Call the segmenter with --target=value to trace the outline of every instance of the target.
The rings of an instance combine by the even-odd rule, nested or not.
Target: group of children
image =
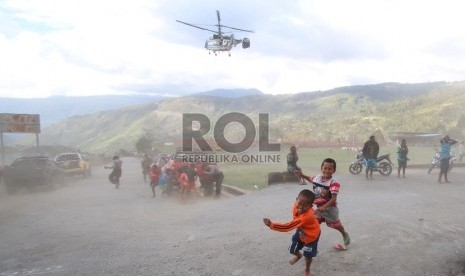
[[[150,168],[147,170],[150,180],[150,186],[152,193],[152,197],[156,197],[156,192],[155,190],[157,186],[162,190],[162,196],[171,194],[169,193],[175,188],[173,187],[179,185],[181,190],[181,198],[185,191],[189,189],[189,191],[195,187],[195,178],[189,177],[186,175],[188,174],[187,170],[180,172],[179,171],[177,175],[171,168],[165,168],[156,164],[152,164]]]
[[[310,267],[312,262],[312,258],[316,256],[318,243],[321,231],[320,224],[325,221],[328,227],[336,229],[341,233],[343,240],[343,245],[339,243],[335,245],[335,249],[340,250],[345,250],[350,243],[350,239],[349,235],[343,227],[339,218],[339,211],[336,203],[340,187],[339,183],[333,176],[336,170],[336,161],[331,158],[325,158],[321,165],[321,174],[313,177],[306,176],[300,171],[296,172],[299,176],[309,181],[313,186],[313,191],[305,189],[300,192],[294,204],[292,213],[294,218],[289,222],[285,223],[274,222],[267,218],[263,219],[264,224],[273,230],[281,232],[288,232],[297,229],[294,234],[288,251],[295,256],[289,262],[292,266],[304,256],[306,261],[305,268],[305,276],[311,276]],[[312,209],[315,203],[316,209]]]
[[[144,156],[141,162],[143,178],[145,183],[148,177],[150,182],[150,186],[152,193],[152,197],[156,197],[155,189],[158,185],[164,194],[167,188],[168,190],[171,187],[168,187],[174,176],[171,172],[171,169],[166,168],[162,162],[158,163],[154,163],[148,154],[144,154]]]
[[[194,163],[190,163],[185,166],[180,167],[176,171],[173,169],[161,167],[154,164],[147,170],[150,177],[150,185],[152,192],[152,196],[156,197],[155,187],[159,186],[163,191],[162,195],[167,194],[168,196],[175,186],[179,189],[179,194],[181,200],[187,195],[193,192],[199,192],[196,186],[197,179],[200,179],[201,187],[203,186],[205,196],[210,196],[212,186],[215,182],[215,196],[219,197],[221,193],[221,188],[223,177],[223,173],[213,164],[199,164],[198,168]]]

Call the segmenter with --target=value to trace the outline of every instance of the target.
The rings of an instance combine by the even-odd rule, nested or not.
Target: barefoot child
[[[156,195],[155,191],[155,187],[159,184],[159,180],[161,172],[160,168],[155,164],[153,164],[149,172],[150,176],[150,185],[152,192],[154,198]]]
[[[336,203],[340,187],[339,182],[332,177],[336,170],[336,161],[330,157],[323,160],[321,167],[322,174],[313,177],[309,177],[301,174],[302,177],[313,183],[313,190],[315,194],[315,203],[317,207],[316,214],[319,223],[326,222],[328,227],[338,230],[342,235],[344,246],[348,246],[350,243],[350,239],[349,235],[345,230],[340,221],[339,216],[339,210]],[[334,249],[344,249],[346,248],[339,244]]]
[[[305,276],[310,276],[310,267],[312,262],[312,258],[316,256],[318,241],[320,233],[320,227],[313,210],[312,207],[315,197],[312,191],[305,189],[300,192],[293,206],[293,220],[287,223],[282,223],[272,222],[269,218],[264,218],[263,221],[270,229],[281,232],[288,232],[296,228],[296,231],[292,238],[292,242],[289,248],[291,254],[296,255],[288,262],[292,265],[294,264],[304,256],[306,260]],[[299,250],[303,249],[303,255]]]
[[[194,191],[196,186],[195,182],[198,177],[198,175],[195,169],[195,164],[191,163],[186,167],[188,168],[183,168],[179,169],[180,173],[179,179],[181,187],[180,199],[183,199],[185,193],[189,194],[193,191]]]

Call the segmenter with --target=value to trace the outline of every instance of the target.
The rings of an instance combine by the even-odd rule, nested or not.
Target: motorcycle
[[[378,172],[382,175],[385,176],[391,175],[392,171],[393,164],[390,158],[390,154],[383,154],[385,155],[380,155],[376,160],[376,167],[372,170]],[[359,154],[355,156],[357,160],[351,163],[349,167],[349,171],[350,173],[355,175],[361,173],[365,164],[365,158],[361,155],[363,154]]]
[[[438,168],[440,168],[440,156],[439,152],[435,152],[435,153],[431,161],[431,165],[428,170],[428,174],[430,174],[433,169],[437,167]],[[457,157],[456,156],[454,153],[451,153],[449,160],[449,167],[448,172],[450,172],[454,166],[454,163]]]

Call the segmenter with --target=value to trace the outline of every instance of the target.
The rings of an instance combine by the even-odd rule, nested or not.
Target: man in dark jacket
[[[362,154],[365,160],[366,170],[366,175],[367,181],[369,178],[368,176],[370,172],[370,179],[373,179],[372,174],[373,174],[373,170],[376,166],[376,161],[379,151],[379,145],[377,141],[376,142],[375,137],[376,136],[372,135],[369,140],[365,142],[362,150]]]

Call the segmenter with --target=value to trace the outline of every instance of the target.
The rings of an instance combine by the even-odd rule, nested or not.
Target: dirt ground
[[[25,193],[14,196],[0,195],[0,275],[191,275],[205,276],[210,275],[277,275],[303,275],[304,261],[291,266],[287,263],[291,256],[287,251],[292,233],[280,233],[269,230],[261,220],[265,217],[284,222],[290,220],[293,201],[300,190],[311,187],[294,184],[275,185],[238,196],[226,195],[220,199],[197,198],[181,203],[175,198],[151,198],[148,186],[142,182],[137,160],[124,159],[122,187],[117,191],[106,180],[107,171],[95,168],[93,178],[76,181],[49,193]],[[367,182],[362,175],[355,176],[344,173],[337,177],[342,185],[338,199],[342,223],[351,236],[352,243],[347,251],[335,251],[331,246],[342,238],[338,232],[323,225],[317,256],[311,266],[314,275],[465,275],[465,168],[454,168],[449,177],[454,183],[437,184],[437,171],[428,176],[425,169],[409,169],[406,179],[398,179],[394,174],[386,178],[375,173],[375,180]],[[344,164],[338,165],[338,170],[348,171]],[[40,273],[26,274],[33,269]]]
[[[465,190],[464,173],[458,170],[449,174],[454,183],[444,184],[437,184],[437,174],[428,175],[425,170],[408,170],[406,179],[399,179],[395,176],[383,177],[377,175],[374,181],[367,181],[361,176],[343,175],[339,178],[343,186],[339,198],[339,205],[342,221],[352,239],[352,243],[347,251],[340,252],[332,249],[334,243],[341,240],[340,233],[323,225],[318,255],[313,264],[312,270],[315,275],[465,275],[465,199]],[[199,212],[186,213],[172,233],[184,236],[171,258],[181,260],[175,266],[167,265],[163,270],[174,276],[189,270],[188,275],[303,275],[303,261],[291,267],[288,263],[289,256],[287,249],[292,234],[273,232],[261,223],[261,218],[267,217],[280,221],[288,221],[291,216],[291,207],[297,193],[306,186],[285,184],[274,186],[213,205],[207,204],[194,207]]]

